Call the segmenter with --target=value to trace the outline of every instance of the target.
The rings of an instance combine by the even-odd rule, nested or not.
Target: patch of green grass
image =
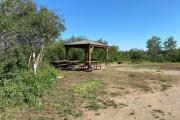
[[[112,92],[111,91],[110,96],[115,97],[121,95],[121,92]]]
[[[39,116],[38,120],[54,120],[56,119],[52,117],[42,116],[40,118]],[[34,118],[34,120],[36,120],[37,118]],[[33,120],[33,118],[31,119]]]
[[[79,95],[82,96],[90,96],[94,94],[98,94],[101,90],[101,89],[103,86],[103,82],[99,80],[90,80],[84,83],[76,84],[71,86],[68,91],[73,94]]]
[[[103,103],[104,105],[108,107],[111,106],[115,108],[119,107],[118,106],[118,104],[117,104],[112,100],[105,100]]]
[[[84,108],[97,111],[99,109],[105,109],[109,107],[120,108],[126,107],[128,105],[121,103],[117,104],[108,97],[115,97],[118,95],[124,95],[130,92],[136,91],[136,89],[143,91],[150,91],[154,90],[156,92],[153,85],[155,84],[159,84],[158,87],[162,84],[162,91],[167,89],[172,86],[170,85],[171,81],[176,80],[176,78],[162,74],[154,74],[147,72],[143,73],[136,71],[119,71],[119,66],[112,66],[107,69],[103,69],[102,72],[88,72],[88,73],[80,71],[61,71],[65,79],[61,79],[63,82],[59,81],[56,87],[52,88],[52,90],[49,90],[47,96],[43,97],[43,102],[44,106],[42,106],[36,110],[37,109],[28,109],[30,108],[25,109],[29,114],[27,118],[32,114],[36,119],[40,119],[41,115],[49,116],[49,118],[60,118],[65,119],[76,118],[81,116]],[[152,63],[148,65],[137,65],[138,68],[151,68],[156,68],[156,64],[152,67]],[[37,84],[37,92],[41,92],[40,85],[44,84],[43,78],[42,80],[43,84]],[[12,113],[12,112],[8,114],[13,114],[11,119],[16,119],[17,113]],[[129,67],[136,66],[136,65],[120,65],[122,66]],[[12,94],[20,96],[22,94]],[[4,116],[0,116],[0,119],[5,117]],[[20,115],[24,116],[22,111]],[[4,92],[1,93],[3,97]],[[114,91],[116,92],[109,92]],[[31,82],[33,81],[28,81]],[[151,87],[152,84],[152,89]],[[12,89],[7,89],[10,90]]]
[[[119,103],[119,108],[122,108],[128,106],[128,105],[123,103]]]
[[[78,117],[82,115],[82,112],[78,111],[77,110],[77,109],[83,102],[88,101],[87,105],[84,107],[91,109],[91,110],[95,110],[99,109],[99,104],[98,106],[97,99],[98,95],[100,95],[103,87],[103,82],[99,80],[90,80],[82,83],[71,85],[65,92],[61,93],[64,94],[64,98],[63,96],[60,101],[59,101],[57,106],[56,107],[60,113],[63,117],[68,117],[70,115],[74,115],[72,116]]]
[[[151,87],[147,85],[141,84],[136,84],[135,86],[140,89],[144,91],[150,91],[151,89]]]
[[[97,110],[101,108],[101,107],[96,100],[90,100],[85,107],[86,108],[88,108],[90,110]]]
[[[161,84],[161,91],[164,91],[173,86],[171,85],[170,85],[166,83],[167,84]]]
[[[49,88],[50,88],[55,84],[57,79],[58,71],[53,68],[49,66],[47,66],[43,69],[38,71],[36,76],[32,73],[34,72],[30,70],[22,72],[22,73],[17,75],[14,79],[7,80],[3,80],[0,84],[0,109],[3,109],[8,107],[12,107],[21,106],[24,104],[26,104],[30,106],[37,106],[41,105],[42,101],[42,97],[46,92]]]
[[[163,79],[159,79],[160,82],[167,82],[169,80]]]
[[[76,109],[75,103],[71,100],[69,99],[74,99],[69,96],[65,96],[67,97],[61,98],[61,100],[55,105],[53,106],[58,110],[62,117],[67,117],[69,115],[76,115],[74,114],[75,112],[75,107]]]

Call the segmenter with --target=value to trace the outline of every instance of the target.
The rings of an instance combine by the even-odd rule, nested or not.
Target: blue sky
[[[53,10],[57,13],[62,15],[65,19],[66,31],[60,36],[63,38],[68,38],[73,35],[78,36],[85,36],[92,40],[96,40],[102,38],[107,41],[108,41],[109,45],[115,45],[119,46],[120,50],[127,50],[133,48],[146,49],[146,42],[151,36],[155,35],[159,36],[162,40],[164,40],[171,35],[175,37],[178,42],[178,47],[180,47],[180,0],[36,0],[38,5],[44,5]]]

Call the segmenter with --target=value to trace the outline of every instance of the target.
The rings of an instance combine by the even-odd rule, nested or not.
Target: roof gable
[[[87,45],[91,45],[96,46],[99,47],[97,46],[101,47],[99,46],[105,47],[109,46],[108,45],[101,43],[93,41],[86,40],[82,40],[82,41],[71,42],[64,45],[67,46],[76,46]]]

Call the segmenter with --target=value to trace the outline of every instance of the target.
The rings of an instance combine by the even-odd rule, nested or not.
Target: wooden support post
[[[92,46],[90,50],[90,52],[91,54],[94,48],[94,46]]]
[[[91,61],[92,57],[91,59],[92,52],[94,48],[94,46],[89,46],[89,51],[88,49],[89,56],[88,54],[89,58],[88,56],[88,61]]]

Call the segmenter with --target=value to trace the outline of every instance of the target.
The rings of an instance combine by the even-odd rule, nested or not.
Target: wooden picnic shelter
[[[80,48],[84,49],[85,55],[85,61],[87,64],[91,64],[92,60],[90,59],[92,59],[91,55],[92,57],[92,52],[94,48],[100,48],[104,49],[105,53],[105,65],[107,65],[108,61],[108,45],[93,41],[85,40],[81,41],[72,42],[65,44],[66,56],[66,60],[70,59],[68,57],[68,53],[70,48]]]

